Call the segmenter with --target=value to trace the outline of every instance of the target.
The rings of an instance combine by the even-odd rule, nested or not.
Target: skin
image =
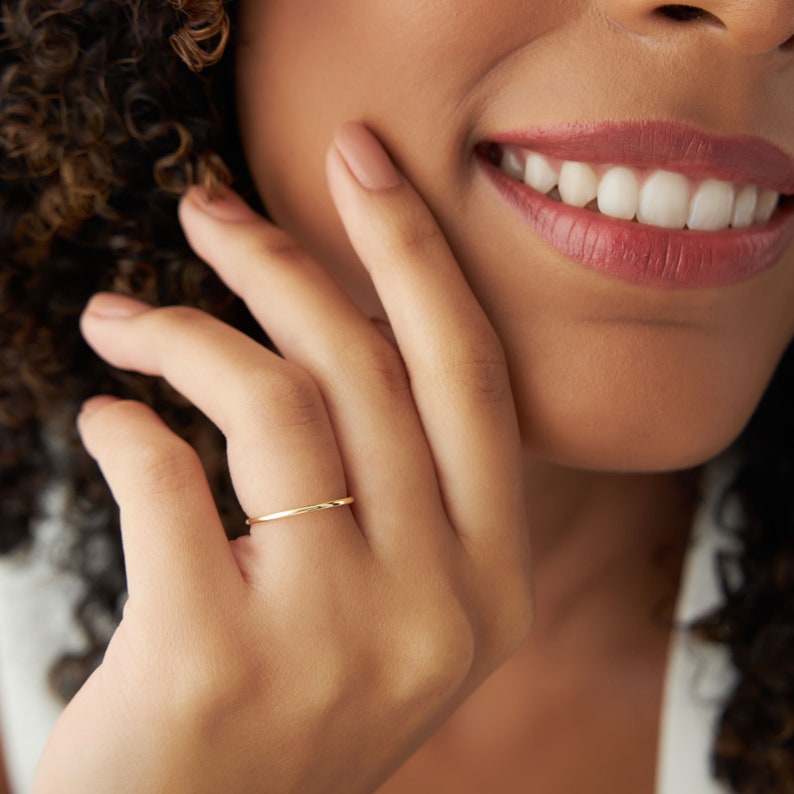
[[[653,605],[677,583],[651,562],[654,550],[683,541],[693,507],[679,478],[665,472],[702,463],[727,446],[746,422],[794,330],[794,249],[770,272],[727,289],[650,291],[586,271],[533,236],[498,199],[471,159],[474,145],[489,134],[535,124],[581,119],[674,119],[722,134],[753,133],[794,152],[793,57],[793,2],[709,2],[710,20],[676,25],[644,2],[579,0],[564,3],[344,0],[250,0],[241,4],[238,86],[243,141],[258,188],[279,229],[254,215],[233,194],[208,204],[196,189],[183,200],[180,217],[192,246],[248,304],[284,354],[282,361],[210,318],[182,309],[155,310],[120,296],[98,295],[83,314],[82,333],[99,354],[117,366],[164,377],[204,410],[228,436],[230,468],[242,506],[252,516],[352,493],[356,504],[252,531],[247,539],[226,543],[195,456],[144,407],[103,396],[86,405],[78,426],[120,503],[131,599],[104,663],[65,712],[44,755],[37,791],[261,791],[342,791],[501,790],[651,792],[666,634],[648,620]],[[389,320],[395,343],[381,334],[370,318]],[[380,139],[403,175],[393,174]]]

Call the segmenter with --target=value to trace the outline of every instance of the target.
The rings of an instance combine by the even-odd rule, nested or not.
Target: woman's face
[[[376,295],[346,239],[326,188],[323,159],[335,128],[347,120],[363,121],[375,132],[432,209],[506,349],[527,448],[549,459],[595,468],[662,469],[689,465],[707,459],[729,444],[747,421],[794,331],[794,251],[786,198],[769,223],[726,231],[726,214],[745,183],[794,194],[794,2],[790,0],[705,0],[702,15],[660,9],[650,0],[319,0],[246,0],[241,3],[238,91],[243,142],[256,184],[272,217],[318,256],[370,316],[383,316]],[[618,183],[613,206],[638,199],[645,222],[611,219],[596,210],[569,206],[589,197],[593,178],[608,208],[607,164],[628,167],[609,178]],[[533,150],[538,192],[519,185],[517,170],[510,177],[489,164],[507,149],[521,165]],[[674,222],[698,192],[703,224],[717,224],[717,231],[666,230],[656,224]],[[566,166],[565,186],[543,198],[542,177],[567,159],[592,167]],[[765,148],[748,136],[773,144],[789,156]]]

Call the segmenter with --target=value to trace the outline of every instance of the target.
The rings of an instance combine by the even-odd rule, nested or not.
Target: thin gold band
[[[348,505],[354,502],[354,498],[350,496],[333,500],[312,505],[291,509],[257,517],[249,518],[245,521],[247,525],[251,525],[304,514],[330,508]]]

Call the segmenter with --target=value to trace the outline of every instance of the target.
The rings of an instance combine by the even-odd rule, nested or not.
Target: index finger
[[[354,249],[369,272],[386,311],[410,375],[412,391],[434,458],[447,511],[463,539],[492,541],[501,533],[516,537],[516,527],[526,525],[519,430],[504,354],[495,332],[470,289],[431,212],[408,182],[398,173],[375,137],[361,125],[347,124],[338,132],[327,158],[329,186]]]

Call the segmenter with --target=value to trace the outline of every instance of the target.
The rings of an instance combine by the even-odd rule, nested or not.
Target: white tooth
[[[753,185],[744,185],[737,194],[735,199],[731,222],[731,226],[735,228],[743,228],[752,225],[754,218],[758,197],[758,188]]]
[[[683,229],[687,221],[689,205],[689,187],[687,179],[681,174],[659,170],[650,175],[641,188],[637,215],[637,219],[642,223],[659,227],[675,229]]]
[[[527,155],[523,180],[527,185],[544,194],[548,193],[557,185],[558,179],[558,174],[552,167],[546,158],[541,155],[535,153],[531,153]]]
[[[627,167],[618,166],[609,169],[602,177],[598,186],[597,198],[599,211],[608,216],[629,220],[633,219],[637,211],[639,199],[639,187],[637,178],[634,172]]]
[[[755,223],[765,223],[769,221],[773,214],[777,206],[779,198],[779,194],[771,190],[765,189],[760,191],[754,217]]]
[[[584,207],[596,198],[598,187],[598,178],[591,167],[583,163],[567,161],[562,164],[559,178],[558,187],[562,201],[566,204],[577,207]]]
[[[506,147],[502,153],[500,164],[500,169],[515,180],[523,182],[524,166],[516,152]]]
[[[714,179],[705,179],[699,186],[691,200],[687,225],[691,230],[714,231],[727,229],[730,223],[734,204],[734,189],[732,184]]]

